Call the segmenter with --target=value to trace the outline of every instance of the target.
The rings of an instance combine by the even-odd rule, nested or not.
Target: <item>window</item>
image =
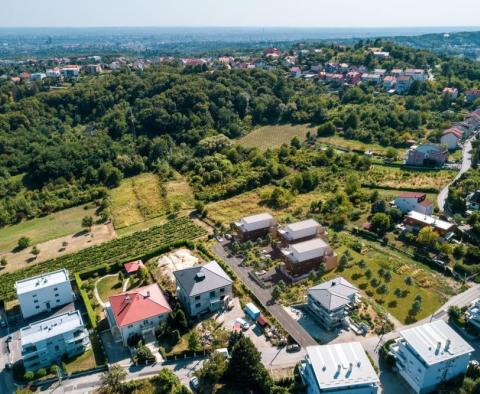
[[[59,297],[59,293],[55,293],[55,297]]]
[[[58,288],[56,287],[52,290],[57,291],[58,291]]]
[[[56,302],[59,303],[60,301],[60,299],[57,299]]]
[[[129,325],[128,328],[132,328],[133,326],[134,325]]]
[[[226,292],[225,291],[225,288],[221,288],[220,291],[222,293]]]
[[[38,305],[36,305],[36,309],[40,309],[40,306]]]
[[[57,345],[55,345],[55,351],[58,351],[59,350],[59,346]]]
[[[199,303],[197,303],[195,307],[198,309],[199,307],[200,309],[201,304]]]
[[[34,303],[38,303],[38,300],[36,299],[35,298]]]
[[[215,291],[211,291],[210,294],[210,298],[214,298],[215,296]]]
[[[200,295],[197,295],[195,298],[195,300],[200,300]]]
[[[37,294],[33,294],[32,297],[35,298],[37,297]]]

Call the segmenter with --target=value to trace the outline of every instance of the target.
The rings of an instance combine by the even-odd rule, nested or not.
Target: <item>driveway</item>
[[[249,277],[248,273],[249,273],[248,269],[240,266],[242,260],[235,257],[228,257],[227,253],[222,245],[218,242],[213,245],[212,248],[215,254],[228,263],[233,270],[244,284],[251,290],[266,309],[275,317],[286,332],[289,333],[294,340],[303,347],[317,345],[315,339],[311,337],[305,329],[286,312],[281,305],[276,303],[273,299],[269,290],[261,287]]]
[[[449,187],[457,180],[461,177],[461,175],[468,171],[471,167],[472,161],[472,152],[471,154],[472,146],[472,140],[475,138],[476,134],[473,134],[470,138],[466,140],[462,149],[462,162],[461,167],[459,171],[453,180],[441,190],[437,198],[437,204],[441,212],[445,211],[445,206],[446,200],[448,196],[449,191]]]

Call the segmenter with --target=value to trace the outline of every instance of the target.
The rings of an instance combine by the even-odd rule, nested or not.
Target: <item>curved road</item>
[[[462,162],[460,170],[453,180],[441,190],[437,198],[437,204],[440,212],[444,212],[446,199],[447,199],[449,191],[449,187],[457,180],[459,179],[461,175],[470,169],[472,162],[472,152],[471,154],[472,146],[472,141],[475,137],[474,133],[470,138],[466,140],[462,149]]]

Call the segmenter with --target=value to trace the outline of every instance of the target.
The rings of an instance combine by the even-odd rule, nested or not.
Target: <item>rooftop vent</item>
[[[124,299],[124,300],[126,303],[130,303],[131,302],[131,298],[129,294],[127,294]]]
[[[198,272],[195,276],[195,280],[198,282],[199,281],[201,281],[205,279],[205,274],[202,272]]]
[[[449,351],[449,348],[451,344],[451,340],[449,339],[447,339],[446,342],[445,347],[445,351]]]
[[[150,297],[150,290],[147,290],[146,294],[146,298]]]

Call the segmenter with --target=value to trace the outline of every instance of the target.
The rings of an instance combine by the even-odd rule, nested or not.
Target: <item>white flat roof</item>
[[[305,253],[310,251],[324,248],[328,246],[326,242],[319,238],[314,239],[298,243],[290,246],[291,249],[300,254]]]
[[[244,223],[249,224],[250,224],[263,221],[265,220],[269,220],[273,219],[272,215],[271,215],[268,213],[260,213],[262,214],[258,214],[250,216],[244,217],[241,219]]]
[[[369,360],[362,346],[359,342],[346,343],[320,346],[311,346],[306,348],[308,356],[318,384],[321,390],[345,387],[358,385],[379,384],[379,379]]]
[[[466,354],[471,353],[474,349],[443,320],[434,320],[436,321],[401,331],[400,334],[405,340],[415,351],[419,355],[423,361],[429,365],[434,364]]]
[[[407,216],[413,219],[434,227],[436,227],[444,230],[448,230],[453,227],[453,224],[449,222],[445,221],[442,220],[436,217],[426,215],[422,213],[415,211],[411,211],[409,212],[408,212]]]
[[[15,287],[17,291],[17,295],[48,287],[59,284],[65,282],[69,282],[69,275],[66,269],[59,270],[17,281],[15,284]]]
[[[46,339],[69,332],[83,326],[83,322],[79,310],[67,312],[67,313],[33,323],[28,326],[21,329],[20,334],[22,347],[29,344],[34,344]]]
[[[320,227],[320,225],[316,220],[312,219],[308,219],[306,220],[294,223],[288,224],[287,227],[288,230],[293,232],[305,229]]]

